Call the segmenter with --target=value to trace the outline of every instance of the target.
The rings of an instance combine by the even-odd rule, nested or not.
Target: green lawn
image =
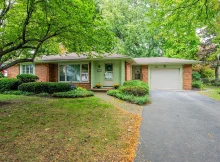
[[[34,97],[7,95],[0,95],[0,161],[122,161],[120,160],[129,161],[133,159],[138,136],[138,130],[140,122],[140,117],[124,112],[119,109],[115,108],[111,105],[107,104],[95,97],[76,99],[58,99]]]
[[[199,93],[202,94],[211,98],[216,99],[214,100],[219,100],[220,102],[220,87],[216,87],[210,86],[206,87],[206,90]]]

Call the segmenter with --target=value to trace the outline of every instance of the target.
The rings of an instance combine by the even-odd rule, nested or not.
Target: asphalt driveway
[[[145,107],[142,116],[143,119],[140,130],[140,135],[139,144],[135,160],[137,162],[176,162],[220,162],[220,102],[211,99],[195,92],[185,91],[173,92],[175,91],[152,91],[151,94],[152,104]]]

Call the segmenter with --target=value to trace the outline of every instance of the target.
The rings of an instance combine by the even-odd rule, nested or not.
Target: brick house
[[[101,83],[103,87],[112,87],[116,83],[122,85],[125,81],[135,79],[141,80],[149,84],[151,89],[162,89],[185,90],[191,90],[192,78],[192,64],[200,63],[199,61],[191,60],[168,58],[163,57],[145,58],[132,58],[128,56],[116,54],[106,54],[102,57],[97,57],[89,58],[85,55],[78,55],[74,53],[66,55],[61,55],[45,56],[41,58],[36,59],[34,63],[26,63],[17,65],[9,68],[8,71],[8,77],[13,78],[20,74],[26,73],[31,74],[36,74],[39,78],[38,82],[70,82],[78,86],[84,87],[88,89],[93,89],[97,83]]]

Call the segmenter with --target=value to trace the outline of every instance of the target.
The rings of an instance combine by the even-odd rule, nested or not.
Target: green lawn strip
[[[206,89],[206,91],[199,92],[199,93],[209,97],[213,99],[218,100],[220,101],[220,87],[208,86]]]
[[[126,150],[129,144],[127,128],[135,124],[132,114],[126,114],[115,108],[111,105],[105,103],[96,97],[92,97],[79,99],[60,99],[33,97],[26,96],[4,95],[0,94],[0,161],[84,161],[104,161],[108,160],[113,161],[120,161],[120,160],[130,156],[128,151],[126,154],[124,150]]]

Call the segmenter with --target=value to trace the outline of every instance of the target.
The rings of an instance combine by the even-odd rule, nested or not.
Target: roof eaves
[[[173,62],[152,62],[144,63],[134,62],[138,65],[152,65],[167,64],[194,64],[201,63],[201,61],[191,60],[187,61],[183,61],[177,62],[179,61]]]

